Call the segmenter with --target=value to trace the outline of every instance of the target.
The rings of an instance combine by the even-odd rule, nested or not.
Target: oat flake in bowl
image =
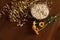
[[[31,8],[31,13],[33,17],[39,20],[41,20],[47,18],[49,14],[49,9],[47,5],[48,4],[36,4],[32,7]]]

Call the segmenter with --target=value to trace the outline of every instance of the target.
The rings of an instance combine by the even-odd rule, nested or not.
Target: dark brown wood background
[[[0,19],[0,40],[60,40],[60,17],[57,18],[56,21],[51,24],[46,28],[41,31],[39,36],[35,35],[31,28],[32,24],[32,19],[23,26],[25,27],[20,28],[22,27],[18,27],[17,28],[16,23],[10,23],[8,19],[4,16]],[[47,0],[50,2],[52,1],[54,3],[49,7],[51,7],[50,14],[52,15],[56,13],[56,10],[60,16],[60,0]],[[9,0],[0,0],[0,12],[2,8],[6,3],[7,3],[11,1]],[[46,0],[42,0],[44,1]]]

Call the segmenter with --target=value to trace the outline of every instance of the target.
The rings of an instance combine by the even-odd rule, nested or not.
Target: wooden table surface
[[[31,28],[32,26],[32,19],[23,26],[25,27],[18,27],[17,28],[16,23],[10,23],[8,19],[4,16],[1,18],[0,19],[0,40],[60,40],[60,17],[57,18],[55,22],[54,22],[49,25],[48,26],[48,27],[44,29],[41,31],[40,30],[40,35],[39,36],[35,35]],[[51,15],[55,14],[57,10],[59,15],[60,15],[60,0],[49,0],[47,1],[52,1],[53,2],[51,6],[49,7],[51,7],[50,12]],[[2,7],[11,0],[0,0],[0,12],[2,8]],[[44,1],[45,0],[43,0],[43,1]]]

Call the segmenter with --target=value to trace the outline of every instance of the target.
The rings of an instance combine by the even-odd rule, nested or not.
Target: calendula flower
[[[35,27],[37,26],[33,25],[32,28],[34,32],[38,35],[39,35],[39,29]]]
[[[36,23],[36,21],[33,21],[33,25],[37,24]]]
[[[40,27],[44,27],[45,23],[43,22],[39,22],[39,25]]]
[[[39,30],[36,26],[36,24],[35,26],[36,22],[34,20],[32,28],[34,32],[38,35],[39,35]]]

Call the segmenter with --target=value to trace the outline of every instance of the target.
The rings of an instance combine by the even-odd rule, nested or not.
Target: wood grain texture
[[[60,0],[52,0],[53,4],[49,7],[51,7],[50,14],[50,15],[54,15],[56,12],[57,10],[59,15],[59,17],[56,19],[57,20],[49,25],[47,25],[49,26],[41,31],[39,36],[35,35],[31,28],[32,26],[32,19],[28,20],[30,21],[28,22],[23,26],[25,27],[20,28],[22,27],[18,27],[17,28],[16,23],[10,23],[8,19],[8,17],[7,19],[4,15],[0,20],[0,40],[60,40],[60,4]],[[0,9],[2,9],[3,6],[11,0],[0,0]],[[49,0],[47,1],[52,1],[50,0]],[[43,0],[43,1],[44,1],[45,0]],[[0,11],[1,11],[2,10],[0,10]]]

